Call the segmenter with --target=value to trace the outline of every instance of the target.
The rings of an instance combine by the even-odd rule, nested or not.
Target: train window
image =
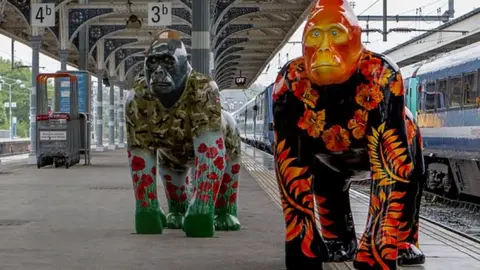
[[[457,76],[459,77],[453,77],[449,78],[449,89],[450,87],[449,103],[450,107],[459,107],[462,105],[463,97],[462,80],[461,76]]]
[[[436,101],[437,101],[436,94],[434,93],[427,93],[429,92],[425,93],[425,110],[433,110],[439,107]]]
[[[443,94],[444,97],[448,97],[448,96],[447,79],[442,79],[437,81],[437,88],[439,93]],[[439,108],[438,106],[437,109]],[[447,105],[446,103],[445,105]]]
[[[472,73],[468,74],[464,74],[464,83],[463,87],[464,91],[464,97],[463,104],[466,105],[476,104],[477,90],[478,89],[476,77],[476,73]]]
[[[435,92],[435,82],[430,82],[426,84],[426,92]]]
[[[257,101],[258,105],[258,110],[256,111],[257,115],[257,120],[261,120],[263,113],[263,105],[262,107],[263,103],[261,97],[261,95],[260,95]]]

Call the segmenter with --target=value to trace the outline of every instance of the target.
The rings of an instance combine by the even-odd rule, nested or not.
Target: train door
[[[263,109],[262,113],[263,117],[262,131],[263,129],[262,136],[262,142],[266,145],[268,145],[268,123],[269,123],[268,119],[269,104],[268,99],[269,93],[268,89],[269,87],[268,86],[264,92],[264,94],[262,97]]]
[[[258,107],[257,104],[258,100],[258,96],[255,96],[254,104],[252,108],[253,112],[253,128],[252,139],[254,142],[255,143],[257,141],[256,136],[257,129],[256,124],[257,126]]]
[[[274,84],[273,84],[266,90],[268,91],[266,99],[268,104],[268,112],[266,115],[266,122],[268,122],[268,140],[271,145],[273,145],[274,139],[273,117],[273,90]]]
[[[245,115],[244,121],[244,125],[245,123],[244,128],[245,126],[244,130],[244,134],[245,138],[247,138],[247,134],[248,126],[247,127],[248,122],[247,121],[248,117],[248,113],[247,106],[244,107],[246,107],[245,110],[244,117]]]
[[[408,80],[407,98],[407,106],[410,110],[414,118],[415,120],[417,116],[418,92],[419,86],[418,82],[418,78],[414,77],[413,77]]]

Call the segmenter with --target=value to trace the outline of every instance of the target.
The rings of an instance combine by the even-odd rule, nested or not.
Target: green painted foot
[[[184,224],[183,229],[187,237],[214,237],[215,235],[214,222],[213,215],[187,215],[184,219]]]
[[[169,229],[182,229],[183,227],[184,218],[184,214],[180,213],[170,212],[172,213],[168,213],[166,217],[166,227]]]
[[[230,214],[221,214],[215,216],[215,229],[218,231],[236,231],[240,230],[241,226],[240,222],[239,222],[238,218]]]
[[[137,234],[162,234],[164,226],[166,223],[166,218],[164,214],[160,209],[156,211],[148,212],[137,212],[135,216],[135,228]]]

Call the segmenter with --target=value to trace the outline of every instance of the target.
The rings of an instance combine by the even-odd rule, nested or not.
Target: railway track
[[[473,203],[473,202],[458,200],[451,199],[441,195],[429,191],[423,190],[423,200],[427,202],[446,205],[453,208],[462,209],[471,213],[475,213],[480,211],[480,204]],[[357,182],[353,182],[352,185],[363,186],[369,189],[370,181],[359,181]]]
[[[473,225],[465,224],[474,222],[480,226],[480,205],[471,202],[454,200],[424,190],[422,201],[420,218],[441,227],[450,232],[454,233],[480,244],[480,234],[474,231],[470,231]],[[353,182],[351,188],[360,194],[367,196],[369,195],[369,181],[363,181],[361,182]]]

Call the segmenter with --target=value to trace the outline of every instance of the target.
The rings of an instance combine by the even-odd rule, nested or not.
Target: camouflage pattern
[[[240,135],[234,120],[229,113],[221,110],[219,90],[215,82],[205,75],[192,71],[187,81],[185,89],[178,101],[170,108],[165,108],[154,93],[147,88],[145,80],[141,78],[137,78],[133,91],[126,99],[125,112],[127,131],[127,141],[129,149],[139,148],[157,151],[159,165],[181,173],[193,166],[195,158],[193,140],[202,133],[208,131],[217,131],[222,130],[228,157],[233,158],[240,155]]]

